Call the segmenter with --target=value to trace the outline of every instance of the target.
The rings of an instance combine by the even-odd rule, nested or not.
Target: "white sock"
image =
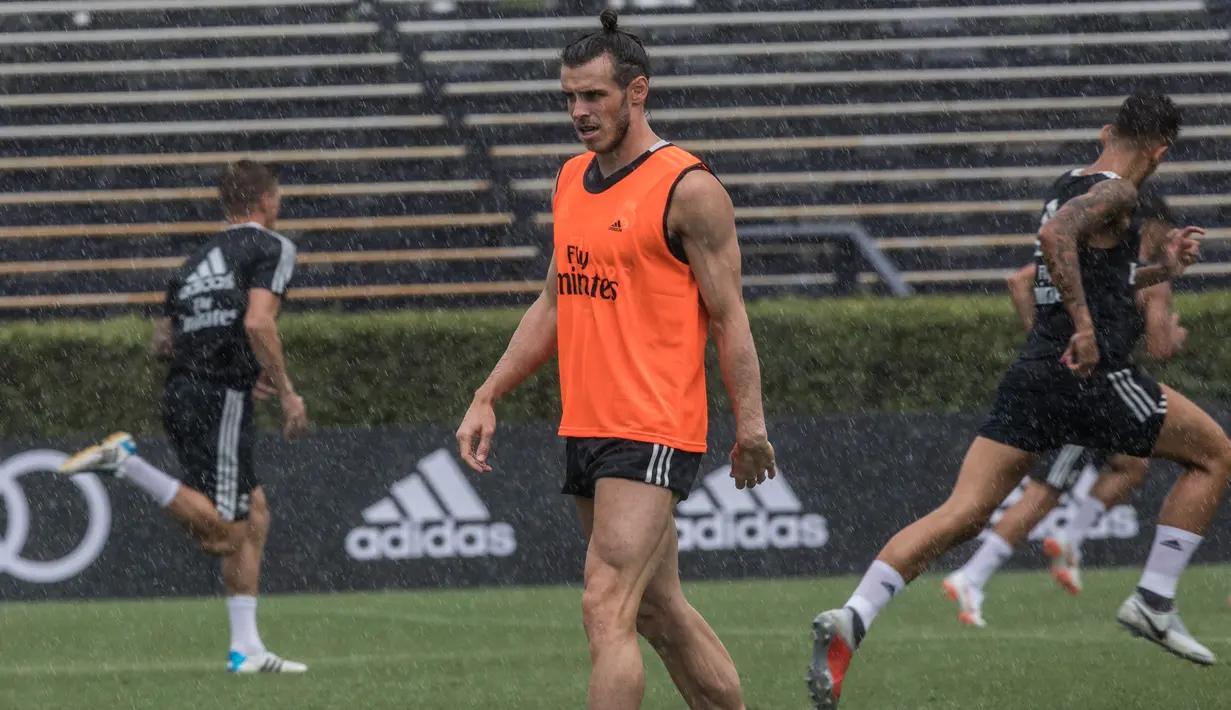
[[[866,632],[879,612],[886,606],[895,594],[905,586],[904,578],[893,568],[885,562],[877,560],[873,562],[852,596],[844,606],[851,608],[857,612]]]
[[[975,587],[982,590],[988,580],[1003,564],[1013,554],[1013,548],[1002,538],[994,533],[988,533],[979,549],[961,569],[968,582]]]
[[[1185,569],[1192,554],[1200,544],[1202,536],[1173,527],[1160,525],[1157,529],[1152,548],[1146,563],[1144,571],[1138,586],[1168,599],[1174,599],[1179,578]]]
[[[257,600],[255,596],[237,595],[226,598],[231,631],[231,649],[248,656],[264,653],[265,649],[257,631],[256,616],[256,610]]]
[[[1075,550],[1079,552],[1086,535],[1107,509],[1103,502],[1091,496],[1084,499],[1076,506],[1076,510],[1066,531],[1069,541]]]
[[[180,481],[153,466],[139,456],[133,455],[126,459],[122,465],[122,476],[150,495],[159,506],[166,507],[172,502],[180,487]]]

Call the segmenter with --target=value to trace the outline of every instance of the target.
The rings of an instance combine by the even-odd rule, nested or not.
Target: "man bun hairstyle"
[[[1169,97],[1160,93],[1138,92],[1131,95],[1122,103],[1113,125],[1115,135],[1119,138],[1138,143],[1161,141],[1169,145],[1174,143],[1177,139],[1181,123],[1181,111]]]
[[[581,37],[568,45],[561,51],[561,59],[564,65],[571,68],[580,67],[604,55],[609,57],[613,65],[614,79],[621,88],[625,88],[638,77],[650,78],[650,63],[642,41],[636,36],[618,28],[618,14],[609,8],[600,13],[601,30]]]

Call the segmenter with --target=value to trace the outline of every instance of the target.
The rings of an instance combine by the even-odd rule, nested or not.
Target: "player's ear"
[[[644,76],[639,76],[630,82],[626,90],[629,96],[631,105],[643,106],[648,96],[648,78]]]
[[[275,186],[274,188],[262,194],[259,202],[259,206],[262,213],[270,217],[276,216],[280,205],[280,190]]]
[[[1100,140],[1104,146],[1109,146],[1115,137],[1114,125],[1108,124],[1103,126],[1100,133]]]
[[[1156,164],[1161,162],[1165,154],[1169,148],[1168,144],[1165,143],[1155,148],[1152,152],[1152,156]]]

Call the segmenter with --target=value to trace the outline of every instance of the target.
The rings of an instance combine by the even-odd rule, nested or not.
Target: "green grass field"
[[[28,604],[0,603],[0,707],[7,710],[258,709],[263,710],[476,708],[518,710],[583,708],[589,662],[579,620],[578,588],[521,588],[502,590],[265,597],[259,610],[263,637],[270,648],[312,666],[306,676],[233,677],[222,671],[228,638],[225,609],[217,599]],[[851,670],[842,710],[973,709],[1024,710],[1042,708],[1200,710],[1231,707],[1231,680],[1221,666],[1199,670],[1125,634],[1114,621],[1115,609],[1136,582],[1137,570],[1088,572],[1085,594],[1075,599],[1061,593],[1044,573],[1007,573],[991,582],[984,631],[961,628],[934,575],[918,581],[882,615]],[[802,679],[809,647],[808,624],[815,611],[841,603],[855,584],[853,578],[690,584],[690,596],[724,640],[739,666],[749,710],[801,710],[808,707]],[[1180,601],[1185,619],[1195,635],[1231,662],[1231,611],[1226,604],[1231,578],[1226,567],[1197,567],[1185,574]],[[647,650],[646,709],[683,708],[660,664]]]

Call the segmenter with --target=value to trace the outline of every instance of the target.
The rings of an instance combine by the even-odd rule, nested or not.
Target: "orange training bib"
[[[696,281],[679,248],[674,254],[667,244],[666,215],[673,190],[685,173],[706,167],[694,155],[662,141],[627,167],[604,179],[591,152],[569,159],[559,174],[553,206],[554,248],[557,270],[559,364],[563,410],[559,434],[568,437],[620,438],[661,444],[686,451],[706,451],[707,413],[704,356],[709,324]]]

